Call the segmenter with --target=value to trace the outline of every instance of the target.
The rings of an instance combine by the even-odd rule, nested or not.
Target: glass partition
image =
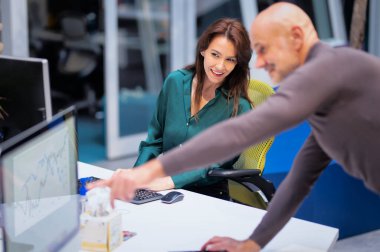
[[[144,140],[155,106],[157,96],[162,86],[164,78],[170,69],[169,63],[170,55],[169,51],[170,34],[169,29],[170,15],[170,0],[141,0],[137,1],[123,0],[117,1],[113,0],[103,4],[105,8],[106,88],[107,150],[108,159],[128,155],[133,155],[137,153],[140,141]]]

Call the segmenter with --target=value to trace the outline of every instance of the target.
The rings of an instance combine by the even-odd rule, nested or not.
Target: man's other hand
[[[114,200],[118,199],[126,201],[130,201],[134,197],[136,189],[142,188],[146,188],[148,184],[156,178],[161,177],[165,175],[162,165],[159,160],[155,159],[143,165],[132,169],[120,169],[116,170],[110,179],[96,181],[87,185],[87,189],[90,190],[96,187],[109,187],[111,190],[110,200],[111,202],[111,206],[114,207]]]
[[[204,251],[218,251],[239,252],[259,252],[261,249],[259,245],[255,242],[251,240],[238,241],[228,237],[220,237],[216,236],[212,238],[202,246],[201,250]]]

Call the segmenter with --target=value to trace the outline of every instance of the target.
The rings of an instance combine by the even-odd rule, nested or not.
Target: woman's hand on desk
[[[110,198],[111,202],[111,206],[114,207],[114,200],[118,199],[126,201],[130,201],[134,196],[136,189],[141,188],[146,188],[155,178],[159,177],[163,177],[165,174],[163,170],[162,164],[156,159],[151,161],[150,161],[143,165],[133,169],[120,169],[116,170],[110,179],[100,180],[90,184],[88,184],[87,189],[90,190],[96,187],[109,187],[111,190]]]
[[[251,240],[238,241],[228,237],[222,237],[216,236],[212,238],[202,246],[201,250],[204,251],[219,251],[238,252],[258,252],[262,249],[261,248],[257,243]]]

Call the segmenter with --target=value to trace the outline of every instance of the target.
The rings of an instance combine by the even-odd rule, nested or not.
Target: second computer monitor
[[[52,118],[52,109],[49,76],[48,63],[46,59],[32,58],[23,58],[4,56],[0,56],[0,142],[4,141],[14,136],[27,129],[44,120]]]

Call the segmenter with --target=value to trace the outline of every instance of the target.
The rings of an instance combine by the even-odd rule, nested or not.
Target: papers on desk
[[[137,233],[129,231],[125,231],[121,232],[123,233],[123,241],[126,241],[131,238],[135,236]]]

